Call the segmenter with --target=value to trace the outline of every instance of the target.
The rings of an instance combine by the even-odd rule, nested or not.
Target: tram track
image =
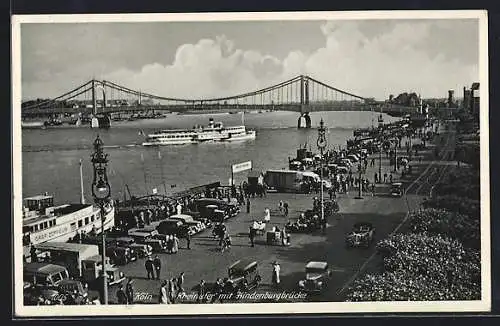
[[[446,143],[438,154],[440,158],[439,160],[433,160],[415,180],[405,189],[404,194],[405,199],[408,209],[403,220],[386,236],[388,237],[397,232],[409,219],[411,211],[408,199],[408,193],[414,186],[418,185],[413,195],[418,196],[425,185],[431,185],[429,192],[429,196],[431,195],[434,188],[443,178],[449,166],[448,164],[444,165],[441,173],[435,181],[430,181],[430,177],[437,173],[436,171],[431,169],[439,165],[443,162],[447,161],[448,156],[452,153],[448,148],[450,145],[450,141],[455,138],[452,137],[452,133],[448,133]],[[345,291],[364,271],[377,255],[377,251],[375,250],[364,262],[356,272],[342,287],[336,294],[340,297]],[[427,180],[423,182],[419,182],[426,174],[427,176]],[[431,175],[428,175],[429,171],[431,171]],[[431,183],[435,183],[432,186]]]

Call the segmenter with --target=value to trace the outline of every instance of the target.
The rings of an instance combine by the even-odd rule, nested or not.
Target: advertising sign
[[[237,173],[243,171],[252,169],[252,161],[246,161],[248,162],[244,162],[232,165],[232,173]]]

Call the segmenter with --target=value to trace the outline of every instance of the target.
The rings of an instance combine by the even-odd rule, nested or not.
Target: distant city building
[[[448,90],[448,99],[447,104],[449,108],[456,107],[456,105],[454,97],[454,90]]]
[[[468,112],[474,116],[477,120],[479,118],[480,102],[480,83],[476,82],[472,84],[470,90],[465,87],[463,88],[464,96],[462,107],[463,110]]]

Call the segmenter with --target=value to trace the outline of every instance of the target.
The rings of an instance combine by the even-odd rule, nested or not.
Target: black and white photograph
[[[488,28],[486,11],[364,11],[356,12],[220,13],[77,15],[13,15],[13,207],[15,316],[27,317],[131,315],[418,312],[484,312],[491,308],[488,107]]]

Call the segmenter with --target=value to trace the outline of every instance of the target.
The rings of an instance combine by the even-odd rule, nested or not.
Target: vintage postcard
[[[15,316],[22,317],[133,315],[188,315],[290,313],[471,312],[491,310],[488,108],[487,11],[366,12],[336,12],[98,15],[23,15],[13,17],[13,131]]]

